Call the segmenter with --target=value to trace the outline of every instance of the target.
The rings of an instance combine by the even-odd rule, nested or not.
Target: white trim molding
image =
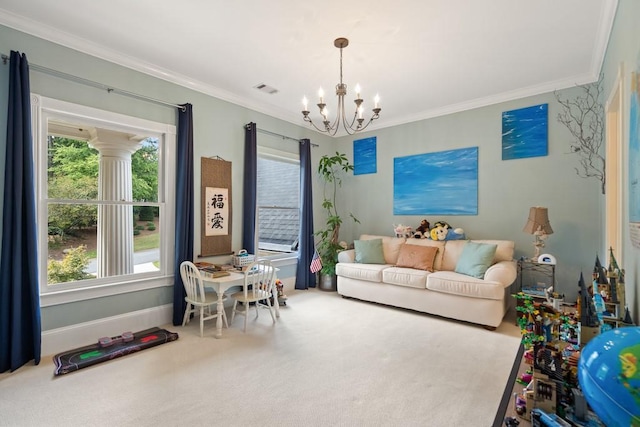
[[[41,352],[44,357],[79,347],[97,343],[98,339],[105,336],[116,336],[128,331],[137,332],[157,326],[170,324],[172,322],[173,304],[169,304],[128,313],[120,315],[46,331],[42,333]]]

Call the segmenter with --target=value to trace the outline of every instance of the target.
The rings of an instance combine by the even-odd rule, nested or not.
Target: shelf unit
[[[517,281],[518,291],[522,292],[535,298],[545,298],[545,290],[551,287],[552,293],[556,288],[555,270],[556,264],[539,263],[529,259],[520,259],[517,263],[517,273],[518,271]]]

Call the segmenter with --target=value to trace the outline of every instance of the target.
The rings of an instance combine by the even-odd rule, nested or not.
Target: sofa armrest
[[[517,271],[516,262],[512,260],[513,261],[501,261],[494,264],[487,269],[484,276],[484,280],[492,281],[501,283],[505,288],[511,285],[515,280],[517,276]]]
[[[354,263],[355,261],[355,251],[354,249],[350,249],[348,250],[340,251],[338,254],[338,262],[350,263]]]

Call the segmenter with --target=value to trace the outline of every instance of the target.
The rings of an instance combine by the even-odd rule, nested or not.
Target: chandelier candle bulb
[[[374,108],[379,108],[379,103],[380,99],[378,93],[374,98]]]
[[[318,92],[319,99],[320,99],[319,103],[322,104],[323,104],[323,102],[324,92],[322,88],[320,88]]]
[[[308,101],[306,97],[307,96],[304,96],[302,102],[304,107],[304,111],[308,111]]]

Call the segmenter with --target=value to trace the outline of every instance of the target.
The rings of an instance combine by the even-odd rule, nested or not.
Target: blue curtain
[[[194,231],[194,178],[193,125],[192,104],[184,104],[178,110],[177,147],[176,182],[175,237],[174,295],[173,316],[173,326],[181,325],[186,307],[186,303],[184,299],[186,295],[180,274],[180,264],[186,260],[193,261]]]
[[[257,197],[257,125],[253,122],[245,125],[245,146],[244,163],[243,196],[243,225],[242,248],[247,250],[251,254],[255,254],[256,215]]]
[[[295,289],[305,289],[316,286],[316,275],[310,271],[310,265],[315,250],[314,245],[313,213],[312,194],[311,144],[309,139],[302,139],[299,146],[300,160],[300,208],[301,212],[299,245]]]
[[[10,73],[7,126],[2,248],[0,258],[0,372],[14,371],[32,359],[38,365],[41,357],[41,324],[39,299],[37,256],[36,208],[35,203],[30,101],[29,67],[26,55],[11,50],[10,57]]]

